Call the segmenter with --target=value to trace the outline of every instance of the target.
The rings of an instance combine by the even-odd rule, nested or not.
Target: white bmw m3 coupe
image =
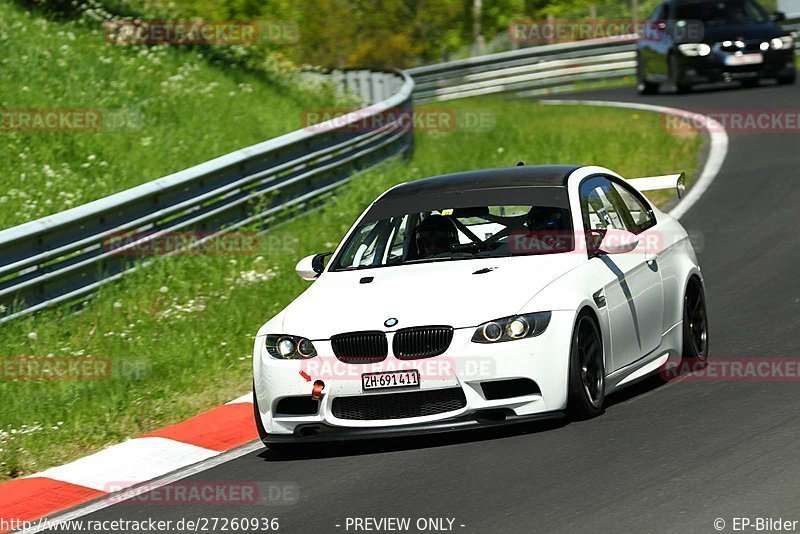
[[[708,335],[703,276],[687,232],[674,218],[655,207],[641,192],[656,189],[683,189],[683,174],[626,180],[604,167],[520,166],[447,175],[402,184],[384,193],[365,210],[333,253],[312,255],[298,262],[297,273],[314,284],[257,332],[254,354],[254,402],[256,423],[262,440],[269,448],[296,442],[392,436],[487,426],[555,417],[590,418],[601,414],[607,394],[686,359],[702,365],[708,357]]]

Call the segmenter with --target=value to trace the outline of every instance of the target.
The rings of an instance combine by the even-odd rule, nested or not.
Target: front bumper
[[[566,407],[570,344],[575,311],[554,311],[547,329],[538,336],[521,340],[489,345],[470,342],[475,328],[456,329],[448,350],[440,356],[418,360],[402,361],[394,358],[390,349],[388,357],[381,364],[351,365],[336,361],[329,342],[314,341],[319,357],[304,361],[272,359],[263,347],[263,337],[256,340],[254,359],[255,394],[265,442],[296,441],[319,441],[439,432],[558,417]],[[405,390],[410,394],[417,392],[458,391],[465,400],[455,409],[417,416],[405,416],[398,418],[339,418],[333,402],[337,399],[396,394],[404,395],[404,390],[362,391],[361,373],[421,368],[420,388]],[[282,400],[311,397],[313,383],[321,379],[326,385],[315,413],[289,414],[279,408]],[[520,395],[497,398],[487,393],[484,383],[526,378],[534,382],[538,390]],[[389,348],[393,341],[389,332]]]
[[[763,53],[764,63],[733,66],[726,64],[726,60],[731,54],[714,50],[708,57],[689,57],[678,53],[679,63],[681,67],[681,82],[688,84],[712,83],[752,79],[763,79],[784,78],[792,76],[796,72],[795,55],[794,50],[767,51]]]
[[[437,434],[465,430],[484,429],[514,424],[520,424],[538,421],[564,419],[565,411],[557,411],[523,415],[516,415],[510,410],[487,410],[459,417],[437,421],[398,426],[369,427],[363,428],[337,427],[321,423],[303,424],[296,426],[292,434],[268,434],[262,437],[262,442],[266,445],[288,443],[306,443],[374,439]]]

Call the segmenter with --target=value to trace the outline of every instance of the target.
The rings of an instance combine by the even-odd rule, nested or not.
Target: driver
[[[545,207],[533,206],[527,216],[526,221],[526,225],[531,232],[548,232],[565,230],[566,228],[562,219],[564,210],[556,207]]]
[[[417,246],[420,258],[432,257],[442,254],[451,252],[451,247],[459,244],[458,231],[452,220],[446,217],[439,215],[431,215],[423,220],[417,228]]]
[[[565,212],[562,208],[534,206],[527,215],[526,220],[526,224],[528,231],[532,237],[543,243],[553,250],[560,250],[569,244],[564,241],[572,237],[565,232],[569,232],[569,223],[565,217]]]

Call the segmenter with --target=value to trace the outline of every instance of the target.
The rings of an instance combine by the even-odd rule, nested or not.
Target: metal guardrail
[[[369,107],[342,120],[330,121],[239,150],[196,166],[84,205],[2,231],[0,237],[0,323],[87,294],[135,269],[134,258],[108,246],[109,237],[132,231],[143,238],[125,246],[136,246],[169,232],[190,230],[223,233],[275,217],[287,208],[311,201],[347,181],[353,174],[395,155],[409,154],[413,146],[413,131],[399,119],[376,120],[374,128],[365,131],[362,120],[368,117],[386,118],[386,110],[412,110],[413,80],[403,72],[348,71],[338,75],[341,82],[367,102],[374,102]],[[260,203],[259,209],[253,210],[254,201]]]
[[[635,36],[610,40],[596,40],[546,45],[414,68],[407,71],[415,80],[415,101],[422,102],[437,100],[448,100],[489,94],[558,87],[588,80],[606,80],[634,75],[636,70],[635,53]]]
[[[376,128],[367,131],[342,125],[301,130],[246,148],[97,201],[0,232],[0,323],[87,294],[137,268],[132,258],[106,246],[109,236],[126,232],[148,232],[141,241],[157,239],[159,233],[189,230],[223,233],[277,217],[285,209],[315,200],[348,180],[355,173],[397,154],[409,154],[413,146],[413,132],[408,123],[397,120],[386,122],[378,120]],[[411,114],[414,103],[508,92],[560,91],[581,82],[617,79],[635,75],[635,36],[621,38],[546,45],[414,68],[404,72],[347,71],[330,73],[331,79],[356,95],[367,108],[357,113],[349,124],[395,109]],[[788,30],[800,31],[800,19],[783,23]],[[261,199],[261,207],[254,210],[252,202]],[[125,246],[138,246],[138,241]]]

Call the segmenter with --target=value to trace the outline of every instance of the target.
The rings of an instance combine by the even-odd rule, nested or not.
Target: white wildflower
[[[226,282],[232,282],[240,286],[269,281],[277,276],[277,273],[272,269],[267,269],[266,271],[262,272],[254,270],[242,271],[240,272],[238,277],[234,279],[230,278],[225,279]],[[229,289],[233,289],[232,285]]]
[[[163,319],[169,318],[182,319],[187,314],[201,312],[206,309],[205,298],[201,296],[196,299],[198,300],[192,299],[184,304],[175,303],[167,309],[163,311],[159,316]]]

